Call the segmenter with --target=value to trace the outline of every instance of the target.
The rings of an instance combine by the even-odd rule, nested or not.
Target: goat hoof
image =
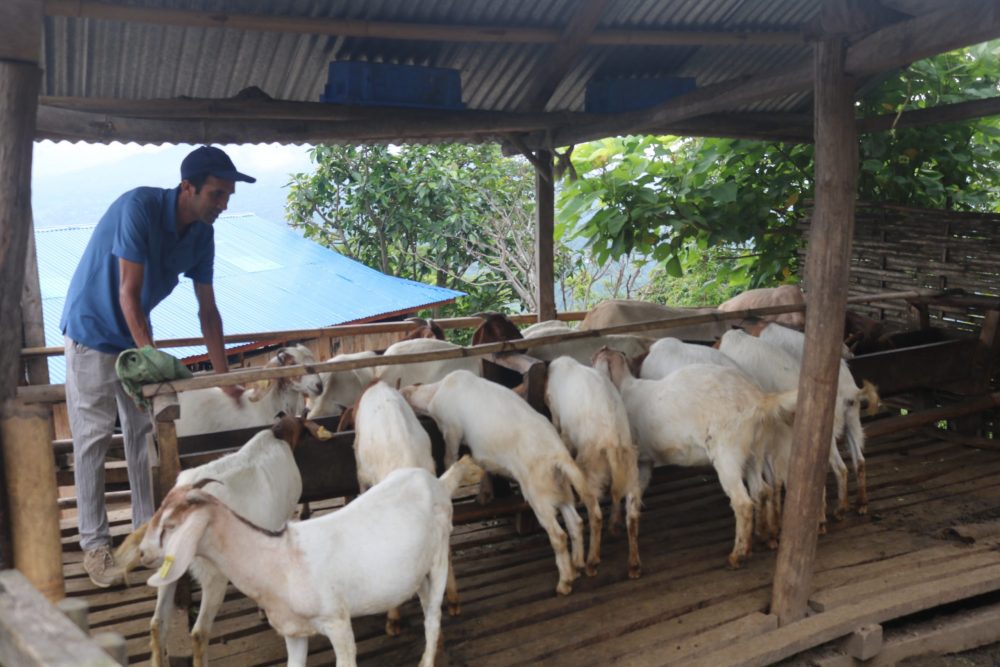
[[[622,527],[620,523],[616,523],[612,522],[614,523],[609,524],[608,533],[613,536],[617,536],[621,535],[622,531]]]
[[[768,540],[768,548],[771,550],[775,550],[777,549],[779,544],[777,539],[776,538],[772,538]]]
[[[818,531],[818,535],[826,535],[827,533],[827,528],[826,523],[821,523],[819,526]]]
[[[457,603],[453,604],[449,603],[448,610],[449,616],[455,617],[460,615],[460,605]]]
[[[572,592],[572,586],[571,582],[565,581],[560,581],[556,588],[556,593],[563,596],[568,595]]]
[[[734,570],[741,569],[744,563],[745,557],[739,555],[735,555],[731,554],[728,559],[728,564],[730,569]]]
[[[396,637],[400,636],[401,632],[401,624],[399,620],[386,620],[385,630],[386,634],[391,637]]]
[[[586,575],[590,577],[593,577],[597,575],[597,569],[596,564],[587,563],[585,571]]]
[[[868,514],[868,507],[867,503],[863,504],[859,504],[857,511],[858,514],[863,516]]]
[[[637,565],[630,565],[628,569],[628,579],[636,579],[640,578],[642,574],[642,570],[641,565],[635,564]]]

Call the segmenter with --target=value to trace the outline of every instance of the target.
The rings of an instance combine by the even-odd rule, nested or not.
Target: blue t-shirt
[[[214,248],[214,231],[211,225],[199,221],[189,225],[182,237],[178,236],[176,225],[176,203],[180,188],[169,189],[142,187],[125,193],[112,204],[96,227],[70,283],[60,323],[63,334],[80,343],[106,353],[116,353],[135,346],[119,302],[119,258],[144,265],[144,276],[141,291],[141,308],[147,319],[152,309],[173,291],[181,273],[199,283],[211,284],[213,276]]]

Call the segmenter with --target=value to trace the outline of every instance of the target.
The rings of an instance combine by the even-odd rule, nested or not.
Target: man
[[[117,415],[121,421],[132,501],[133,529],[148,520],[155,512],[146,437],[151,430],[150,418],[133,403],[115,374],[117,354],[126,349],[154,344],[149,316],[152,309],[172,292],[181,273],[192,279],[198,303],[200,323],[214,371],[228,371],[221,320],[213,292],[214,222],[225,209],[238,181],[253,183],[255,179],[237,171],[229,157],[219,148],[203,146],[188,154],[181,163],[181,185],[172,189],[141,187],[124,194],[111,205],[96,227],[72,279],[60,323],[65,341],[67,407],[73,440],[79,530],[85,570],[95,585],[106,588],[120,581],[110,549],[111,540],[104,498],[104,465]],[[231,385],[222,389],[236,400],[244,389]]]

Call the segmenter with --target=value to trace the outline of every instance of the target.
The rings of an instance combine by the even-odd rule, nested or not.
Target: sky
[[[140,186],[175,187],[179,182],[179,168],[184,156],[195,147],[190,145],[141,146],[136,144],[95,144],[42,141],[34,145],[32,193],[35,228],[95,224],[111,203],[124,192]],[[258,179],[256,184],[237,183],[237,193],[230,199],[229,213],[252,213],[277,224],[284,224],[283,210],[290,173],[312,171],[307,146],[283,146],[276,144],[222,146],[239,170]]]
[[[173,148],[179,146],[192,151],[194,146],[182,144],[174,145],[141,145],[133,143],[89,144],[85,143],[54,142],[47,140],[35,143],[33,176],[56,176],[118,163],[126,158],[139,155],[152,157],[172,152]],[[307,154],[308,146],[283,146],[275,144],[247,145],[221,145],[241,170],[247,172],[283,169],[294,171],[308,168],[309,162]]]

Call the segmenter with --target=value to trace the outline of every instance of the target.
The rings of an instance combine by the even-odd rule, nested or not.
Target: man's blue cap
[[[181,180],[190,180],[202,175],[211,175],[224,180],[254,183],[257,179],[237,171],[232,161],[225,152],[216,147],[208,146],[202,146],[189,153],[181,163]]]

